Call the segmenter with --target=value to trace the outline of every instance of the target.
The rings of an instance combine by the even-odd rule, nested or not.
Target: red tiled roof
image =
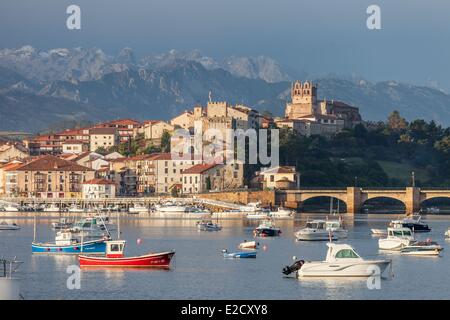
[[[5,171],[14,171],[19,167],[23,165],[23,163],[9,163],[5,165],[1,168]]]
[[[102,128],[97,127],[89,130],[90,135],[91,134],[96,134],[94,135],[101,134],[114,134],[118,131],[117,130],[116,128],[112,128],[108,127]]]
[[[59,158],[55,156],[47,155],[20,166],[17,170],[22,171],[94,171],[94,170],[77,164],[77,163]]]
[[[183,171],[182,174],[200,174],[213,168],[217,166],[219,164],[197,164]]]
[[[82,184],[99,185],[115,185],[115,183],[113,181],[104,179],[100,179],[96,178],[98,179],[93,179],[85,182]]]

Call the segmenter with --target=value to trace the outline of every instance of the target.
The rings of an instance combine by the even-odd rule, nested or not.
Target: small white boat
[[[261,202],[251,202],[246,205],[238,207],[241,212],[252,212],[250,213],[260,212],[262,208],[261,207]]]
[[[149,208],[144,205],[136,203],[133,207],[129,207],[128,211],[129,211],[130,214],[149,213]]]
[[[403,255],[428,256],[438,256],[441,254],[440,253],[443,249],[440,245],[435,242],[429,241],[425,241],[423,242],[415,242],[410,245],[406,246],[403,247],[400,252]]]
[[[211,221],[198,221],[197,223],[197,227],[199,231],[219,231],[223,228],[220,225]]]
[[[19,212],[19,207],[15,205],[9,204],[8,204],[2,208],[4,208],[4,211],[9,212]]]
[[[53,222],[52,224],[52,228],[55,229],[59,230],[60,229],[68,229],[72,227],[73,225],[73,223],[66,218],[62,218],[57,222]]]
[[[445,239],[450,239],[450,227],[445,233],[444,235]]]
[[[310,222],[307,222],[305,227],[298,230],[295,234],[296,239],[299,241],[320,241],[337,240],[342,238],[346,238],[348,234],[347,230],[343,228],[341,219],[337,220],[314,220]]]
[[[57,205],[53,204],[52,203],[49,207],[45,207],[43,211],[46,212],[60,212],[61,210]]]
[[[171,202],[167,202],[165,203],[160,205],[156,205],[155,208],[157,212],[164,213],[183,213],[187,212],[188,208],[187,207],[183,205],[179,205],[175,203]]]
[[[244,242],[240,243],[238,247],[240,249],[255,249],[259,246],[259,242],[253,241],[248,241],[244,240]]]
[[[277,207],[279,208],[275,211],[270,211],[269,214],[271,217],[276,218],[290,218],[294,217],[295,213],[295,211],[294,210],[290,210],[286,208],[281,207]]]
[[[20,228],[20,226],[19,226],[15,223],[10,224],[6,222],[1,222],[0,225],[0,231],[5,230],[19,230]]]
[[[292,265],[284,268],[283,273],[287,275],[295,272],[297,277],[367,277],[376,275],[380,276],[391,263],[391,260],[379,259],[381,260],[366,260],[360,257],[356,252],[353,247],[347,244],[343,244],[327,243],[328,249],[327,255],[325,261],[307,261],[301,260],[297,261]]]
[[[259,211],[257,212],[249,213],[244,216],[248,219],[254,219],[258,220],[267,218],[269,215],[267,211]]]
[[[377,236],[387,236],[388,234],[388,233],[387,229],[371,229],[371,231],[372,235]]]
[[[388,228],[388,233],[387,238],[383,238],[378,240],[379,249],[383,250],[398,251],[402,249],[403,247],[408,246],[414,242],[415,240],[411,230],[409,228],[405,228],[401,227],[402,228]]]

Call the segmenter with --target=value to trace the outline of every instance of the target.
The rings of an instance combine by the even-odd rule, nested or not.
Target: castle
[[[318,100],[317,95],[318,86],[310,81],[301,82],[296,80],[292,85],[291,90],[291,102],[286,104],[285,113],[285,118],[276,120],[277,127],[289,127],[300,133],[308,136],[313,134],[326,135],[331,135],[340,131],[344,128],[351,128],[362,121],[358,108],[339,101]]]

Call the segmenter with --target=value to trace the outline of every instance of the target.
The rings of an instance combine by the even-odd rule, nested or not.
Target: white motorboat
[[[300,241],[321,241],[336,240],[347,237],[348,231],[342,227],[342,224],[341,220],[312,220],[314,221],[307,222],[305,227],[296,232],[295,235],[296,239]]]
[[[12,260],[7,260],[3,258],[0,261],[0,300],[16,300],[23,299],[20,293],[20,279],[13,277],[13,274],[23,262],[16,261],[15,258]]]
[[[387,238],[383,238],[378,240],[379,249],[384,250],[398,251],[414,242],[415,242],[412,232],[409,228],[405,228],[401,227],[402,228],[388,228],[387,232],[388,232]]]
[[[284,268],[283,273],[287,275],[295,272],[297,277],[359,277],[380,276],[391,263],[391,260],[379,259],[381,260],[366,260],[360,257],[356,252],[353,247],[347,244],[343,244],[327,243],[328,249],[327,255],[325,261],[307,261],[301,260],[297,261],[292,265]]]
[[[145,205],[136,203],[133,207],[129,207],[128,211],[129,211],[130,214],[149,213],[149,208],[146,206]]]
[[[242,212],[249,212],[253,213],[261,211],[261,202],[251,202],[244,206],[240,206],[239,209]]]
[[[445,239],[450,239],[450,228],[448,228],[448,229],[445,233],[444,235]]]
[[[53,222],[52,224],[52,228],[55,229],[59,230],[60,229],[68,229],[72,227],[73,226],[73,222],[69,221],[69,219],[67,218],[62,218],[57,222]]]
[[[186,206],[177,204],[172,202],[167,202],[165,203],[160,205],[156,205],[155,208],[157,212],[164,213],[186,213],[188,208]]]
[[[43,211],[46,212],[60,212],[61,210],[57,205],[53,204],[52,203],[49,207],[45,207]]]
[[[270,211],[268,215],[274,218],[293,218],[295,214],[295,212],[296,211],[281,207],[277,207],[279,208],[275,211]]]
[[[248,241],[244,240],[244,242],[240,243],[238,247],[240,249],[255,249],[259,246],[259,242],[253,241]]]
[[[18,206],[10,204],[8,204],[2,208],[4,208],[4,211],[9,212],[18,212],[20,211]]]
[[[402,255],[428,256],[439,256],[441,251],[444,249],[441,246],[435,242],[429,241],[424,241],[422,242],[415,242],[410,245],[406,246],[403,247],[400,251]]]
[[[269,217],[269,213],[266,211],[262,210],[260,211],[249,213],[248,213],[244,216],[248,219],[258,219],[256,220],[264,219],[268,217]]]
[[[15,223],[10,224],[6,222],[1,222],[0,225],[0,231],[5,230],[19,230],[20,228],[20,226],[19,226]]]

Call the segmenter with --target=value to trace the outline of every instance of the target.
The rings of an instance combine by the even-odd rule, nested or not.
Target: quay
[[[346,214],[353,215],[361,212],[362,207],[366,201],[377,198],[385,198],[398,200],[405,205],[405,214],[412,214],[418,212],[422,203],[427,200],[435,198],[450,198],[450,189],[441,189],[412,187],[398,188],[372,188],[348,187],[346,188],[310,188],[283,190],[247,190],[212,192],[191,195],[179,198],[174,198],[166,196],[140,197],[120,197],[104,199],[58,198],[0,198],[0,203],[13,203],[21,205],[44,205],[57,204],[63,208],[76,205],[82,208],[91,209],[116,205],[125,210],[136,204],[149,207],[152,205],[166,201],[174,201],[186,204],[201,205],[215,211],[236,210],[242,205],[252,202],[260,202],[264,206],[282,206],[296,210],[301,209],[305,201],[315,198],[326,197],[338,199],[346,204]]]

